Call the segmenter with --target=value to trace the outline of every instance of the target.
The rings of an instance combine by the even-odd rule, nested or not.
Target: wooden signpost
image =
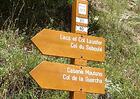
[[[72,10],[72,28],[71,28],[73,33],[87,34],[88,32],[88,1],[86,0],[75,0],[73,1]]]
[[[87,65],[87,60],[92,60],[101,62],[105,60],[105,39],[101,37],[89,36],[87,36],[88,32],[88,1],[86,0],[75,0],[73,1],[72,10],[72,28],[71,26],[72,33],[65,32],[46,29],[44,29],[35,36],[32,39],[33,42],[43,54],[48,55],[58,56],[72,58],[71,63],[73,64],[65,64],[55,63],[44,61],[41,63],[30,72],[30,74],[34,79],[40,86],[41,88],[48,89],[65,90],[70,91],[70,99],[86,99],[86,92],[93,93],[104,94],[105,92],[105,70],[103,69],[86,67]]]
[[[48,55],[58,56],[74,58],[82,58],[87,60],[104,61],[105,57],[105,42],[104,38],[98,37],[94,37],[83,35],[72,33],[71,33],[60,31],[51,30],[47,29],[43,29],[42,31],[37,34],[37,35],[32,38],[32,40],[34,43],[39,49],[43,54]]]
[[[30,73],[35,80],[41,87],[41,88],[50,89],[64,90],[73,91],[78,91],[94,93],[105,93],[104,90],[105,85],[104,84],[105,78],[104,69],[94,68],[78,66],[65,64],[55,63],[45,61],[43,62],[33,69]]]

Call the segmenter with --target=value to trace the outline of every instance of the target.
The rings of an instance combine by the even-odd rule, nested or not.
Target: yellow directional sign
[[[39,49],[43,54],[48,55],[59,56],[73,58],[80,58],[88,60],[100,61],[104,61],[105,59],[105,39],[101,37],[89,36],[88,36],[72,33],[60,31],[51,30],[47,29],[43,29],[42,31],[37,34],[37,35],[32,38],[32,40],[34,43]]]
[[[103,69],[96,68],[84,67],[72,65],[65,64],[55,63],[44,61],[36,67],[30,72],[31,75],[34,79],[42,88],[47,89],[65,90],[72,91],[80,91],[84,92],[97,93],[104,94],[105,92],[105,70]]]

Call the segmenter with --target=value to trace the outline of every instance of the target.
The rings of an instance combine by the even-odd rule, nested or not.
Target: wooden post
[[[86,99],[86,93],[82,92],[82,90],[81,88],[81,92],[70,92],[70,99]],[[71,63],[74,64],[82,66],[80,65],[85,66],[87,65],[87,60],[79,59],[73,59],[72,58]]]
[[[88,1],[86,0],[74,0],[72,6],[72,22],[71,29],[73,33],[78,33],[83,35],[87,35],[88,33]],[[82,92],[82,88],[81,87],[81,92],[70,92],[70,99],[86,99],[86,93]],[[81,55],[81,59],[72,59],[71,62],[73,64],[83,66],[87,66],[87,60],[82,59],[82,57]]]
[[[71,29],[73,33],[77,33],[87,35],[88,33],[88,1],[86,0],[74,0],[72,6],[72,22]]]

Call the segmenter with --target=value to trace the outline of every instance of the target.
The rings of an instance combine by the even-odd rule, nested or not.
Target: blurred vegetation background
[[[0,98],[3,99],[52,99],[68,99],[69,96],[69,92],[63,91],[49,90],[45,90],[41,89],[31,77],[28,73],[38,64],[44,60],[55,62],[64,63],[70,63],[70,59],[66,58],[46,56],[42,55],[30,40],[34,35],[42,29],[45,28],[53,29],[57,30],[70,31],[71,23],[71,6],[72,0],[4,0],[0,0]],[[90,61],[88,63],[89,66],[94,67],[105,68],[106,72],[106,95],[91,94],[87,94],[87,99],[140,99],[140,0],[89,0],[89,35],[99,36],[106,38],[106,62],[101,63]]]

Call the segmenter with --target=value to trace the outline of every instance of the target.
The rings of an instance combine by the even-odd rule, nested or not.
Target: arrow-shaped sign
[[[96,68],[84,67],[72,65],[65,64],[55,63],[44,61],[36,67],[30,72],[31,75],[35,80],[42,88],[49,89],[63,90],[74,91],[80,91],[84,92],[97,93],[104,94],[105,92],[105,70],[103,69]]]
[[[72,33],[60,31],[51,30],[47,29],[43,29],[42,31],[37,34],[37,35],[32,38],[32,40],[34,43],[39,49],[43,54],[48,55],[60,56],[64,57],[77,58],[82,58],[87,60],[104,61],[105,57],[105,39],[101,37],[89,36],[88,36]]]

